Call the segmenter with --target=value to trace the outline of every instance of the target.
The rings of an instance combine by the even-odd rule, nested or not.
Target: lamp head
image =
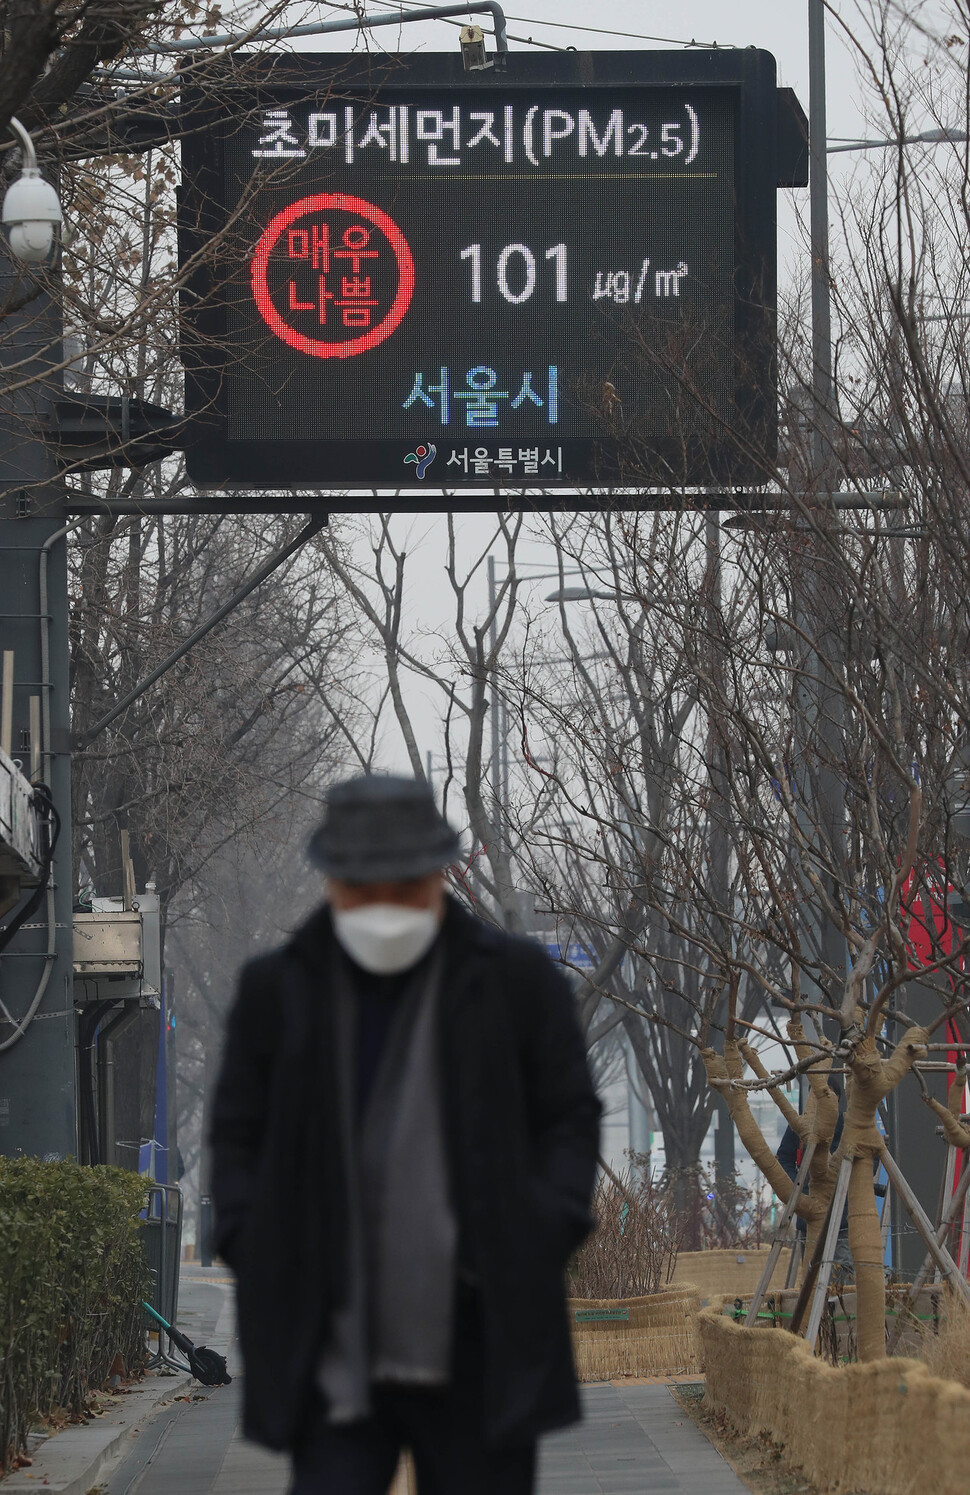
[[[25,263],[41,263],[47,259],[53,246],[55,230],[62,220],[61,206],[54,187],[44,180],[36,167],[28,166],[22,170],[20,177],[11,184],[4,197],[0,217],[6,230],[10,249],[15,257]]]

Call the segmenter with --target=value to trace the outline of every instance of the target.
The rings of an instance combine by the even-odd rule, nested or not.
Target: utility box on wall
[[[136,911],[76,913],[74,917],[74,972],[76,978],[101,979],[114,977],[139,979],[144,971],[142,915]]]
[[[0,748],[0,876],[15,876],[23,880],[37,882],[42,872],[41,826],[39,817],[31,804],[34,788],[9,756]]]

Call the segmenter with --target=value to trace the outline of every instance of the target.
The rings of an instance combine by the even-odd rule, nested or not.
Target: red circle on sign
[[[412,255],[404,235],[390,217],[380,209],[360,198],[340,193],[311,195],[288,206],[271,220],[256,246],[252,268],[252,285],[254,298],[261,315],[274,334],[290,346],[311,356],[344,358],[354,356],[379,344],[397,328],[406,313],[414,291],[415,273]],[[284,231],[297,219],[314,212],[342,210],[366,220],[382,232],[394,249],[399,271],[398,289],[384,320],[359,337],[336,342],[308,337],[285,322],[272,300],[267,279],[269,257]]]

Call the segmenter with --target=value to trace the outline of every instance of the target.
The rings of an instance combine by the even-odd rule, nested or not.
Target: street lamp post
[[[953,143],[966,143],[970,137],[965,132],[946,128],[938,128],[911,135],[904,135],[893,138],[882,138],[871,140],[844,141],[828,142],[826,148],[828,155],[844,152],[855,152],[891,148],[920,143],[933,144],[948,142]]]

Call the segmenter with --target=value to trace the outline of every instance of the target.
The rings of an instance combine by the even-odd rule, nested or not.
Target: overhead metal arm
[[[284,26],[260,29],[250,35],[229,33],[152,44],[145,52],[171,52],[181,55],[192,51],[267,41],[319,35],[344,31],[365,29],[473,14],[487,13],[492,15],[497,52],[505,54],[509,51],[504,11],[498,0],[474,0],[474,3],[456,3],[433,6],[418,11],[412,10],[386,14],[356,16],[352,18],[310,23],[289,27]]]

